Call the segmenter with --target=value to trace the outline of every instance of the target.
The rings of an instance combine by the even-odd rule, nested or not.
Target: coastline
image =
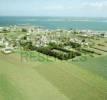
[[[101,31],[107,31],[107,18],[86,18],[82,17],[84,18],[80,17],[76,18],[77,17],[26,17],[22,16],[24,17],[20,16],[21,17],[15,16],[3,16],[1,17],[0,18],[0,24],[1,28],[2,26],[6,27],[4,26],[9,26],[13,25],[12,26],[16,25],[18,26],[25,25],[38,26],[43,27],[47,29],[66,29],[68,30],[72,28],[72,29],[77,30],[86,30]]]

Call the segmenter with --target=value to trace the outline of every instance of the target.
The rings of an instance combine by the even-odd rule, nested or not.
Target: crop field
[[[107,56],[95,58],[91,58],[85,62],[77,62],[69,63],[65,61],[53,60],[49,63],[37,61],[37,60],[32,62],[28,61],[20,60],[20,56],[16,54],[5,55],[0,53],[0,100],[107,100],[107,66],[106,59],[107,61]]]
[[[107,79],[107,55],[103,56],[95,58],[90,58],[92,57],[88,58],[90,57],[86,58],[86,60],[80,61],[82,60],[78,61],[72,62],[75,64],[79,66],[81,66],[81,68],[86,69],[93,72],[94,73],[98,74],[100,76],[105,77],[103,78]]]

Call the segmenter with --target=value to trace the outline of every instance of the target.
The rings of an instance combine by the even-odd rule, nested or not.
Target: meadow
[[[104,56],[96,58],[90,58],[86,61],[70,62],[65,61],[61,61],[57,59],[49,58],[46,60],[44,55],[39,56],[39,57],[43,56],[42,62],[39,60],[33,61],[25,59],[21,59],[20,55],[14,53],[9,55],[5,55],[1,53],[0,54],[0,100],[106,100],[107,98],[107,64],[106,62],[107,56]]]

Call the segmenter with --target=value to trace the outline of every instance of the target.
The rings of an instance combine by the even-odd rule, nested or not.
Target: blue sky
[[[71,16],[84,17],[82,16],[87,17],[107,17],[107,0],[0,0],[0,16]]]

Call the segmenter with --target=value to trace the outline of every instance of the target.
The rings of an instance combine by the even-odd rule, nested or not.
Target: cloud
[[[36,7],[36,10],[40,12],[40,11],[46,13],[44,14],[57,15],[62,15],[67,16],[65,15],[78,16],[107,16],[107,9],[106,11],[107,7],[107,1],[95,1],[97,0],[93,1],[86,1],[82,0],[83,1],[79,2],[74,1],[76,2],[64,3],[55,3],[57,2],[53,3],[49,3],[45,4],[40,7]],[[40,9],[37,9],[38,8]]]
[[[94,2],[86,2],[82,3],[82,6],[86,8],[89,8],[95,10],[102,10],[107,9],[107,1],[98,1]]]
[[[29,1],[23,0],[0,0],[0,15],[8,14],[12,15],[13,14],[17,14],[24,15],[22,14],[31,15],[51,15],[55,16],[57,15],[61,16],[61,15],[65,16],[69,15],[67,16],[107,16],[107,0],[33,0]]]

